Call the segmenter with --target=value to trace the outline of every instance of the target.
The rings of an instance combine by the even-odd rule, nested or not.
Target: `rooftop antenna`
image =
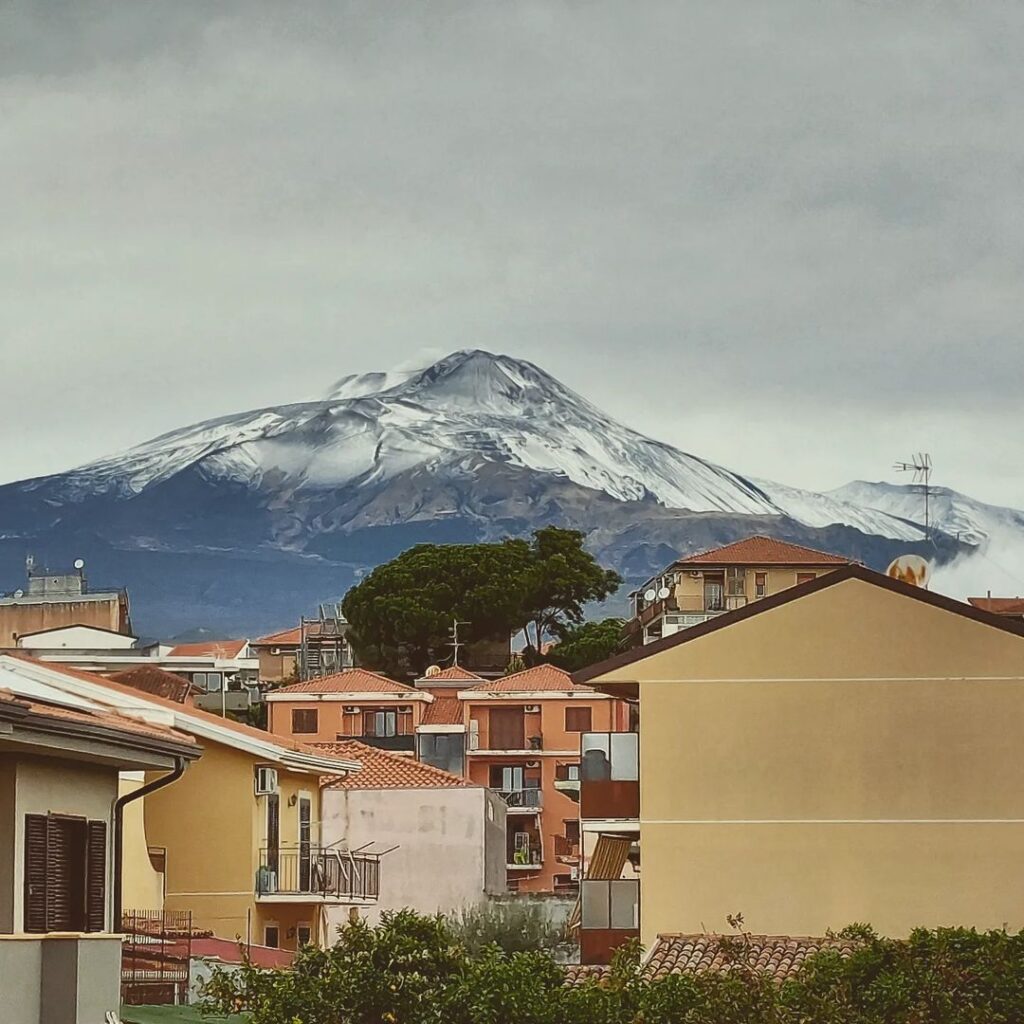
[[[913,476],[913,484],[922,484],[922,491],[924,499],[924,529],[926,541],[930,539],[930,480],[932,469],[931,455],[927,453],[918,453],[911,456],[910,461],[899,461],[894,464],[894,470],[901,472],[911,472]]]
[[[453,650],[453,666],[459,666],[459,654],[462,647],[466,646],[465,642],[459,641],[459,627],[463,625],[468,625],[470,622],[457,620],[457,617],[453,617],[450,633],[451,639],[449,645]]]

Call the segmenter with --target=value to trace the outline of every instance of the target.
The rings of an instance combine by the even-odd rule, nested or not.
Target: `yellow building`
[[[646,644],[758,601],[852,563],[850,559],[761,535],[755,535],[731,544],[678,559],[662,573],[648,581],[630,596],[634,615],[625,626],[633,644]]]
[[[36,662],[34,668],[57,686],[131,716],[166,725],[195,738],[202,747],[202,757],[179,782],[144,796],[142,817],[125,815],[123,909],[191,911],[193,927],[226,938],[287,949],[327,939],[326,908],[372,905],[379,889],[378,857],[350,853],[340,841],[325,849],[320,842],[320,780],[358,769],[358,762],[324,754],[298,743],[100,677]],[[140,779],[122,779],[122,791],[140,786]],[[158,892],[163,894],[163,907],[151,905]],[[146,773],[146,783],[154,782],[160,773]],[[144,839],[137,829],[144,823]]]
[[[848,566],[581,672],[576,679],[640,703],[640,934],[648,947],[659,934],[725,930],[727,914],[742,913],[747,928],[760,934],[819,935],[853,922],[869,922],[883,933],[900,937],[916,926],[1024,927],[1024,761],[1019,752],[1024,726],[1024,624],[878,575],[860,566]],[[590,918],[584,882],[583,926],[615,930],[615,892],[594,890]]]

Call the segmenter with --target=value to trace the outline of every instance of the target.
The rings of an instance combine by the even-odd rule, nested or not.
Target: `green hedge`
[[[426,918],[405,911],[386,915],[377,929],[358,924],[345,927],[333,949],[302,951],[291,972],[263,972],[253,969],[215,975],[207,990],[210,1012],[250,1011],[252,1024],[983,1024],[1024,1023],[1024,933],[986,932],[957,928],[915,931],[907,940],[886,940],[860,925],[843,933],[857,938],[855,951],[846,958],[829,949],[809,958],[798,975],[780,985],[738,963],[726,973],[644,980],[635,948],[621,951],[608,977],[572,986],[565,985],[563,970],[544,951],[506,953],[493,946],[470,955],[442,918]]]

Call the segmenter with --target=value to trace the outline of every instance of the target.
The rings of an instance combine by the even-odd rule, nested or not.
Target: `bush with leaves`
[[[562,930],[555,925],[540,904],[518,900],[507,902],[485,902],[465,908],[449,917],[449,924],[454,936],[471,956],[481,953],[489,946],[496,946],[506,953],[523,952],[551,949],[558,945],[562,937]]]

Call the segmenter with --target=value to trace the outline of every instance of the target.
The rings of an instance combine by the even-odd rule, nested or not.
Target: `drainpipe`
[[[180,756],[175,756],[173,770],[168,774],[157,779],[130,793],[120,797],[114,803],[114,841],[113,855],[114,859],[113,888],[113,931],[120,931],[122,911],[122,866],[123,844],[123,812],[126,805],[144,797],[180,779],[184,773],[186,764],[185,759]]]

